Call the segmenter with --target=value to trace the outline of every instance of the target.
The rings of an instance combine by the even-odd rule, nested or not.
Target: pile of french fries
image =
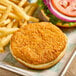
[[[32,16],[35,11],[36,10],[38,6],[37,3],[30,3],[26,0],[0,0],[0,52],[4,52],[4,47],[9,43],[12,36],[14,32],[18,30],[20,27],[24,27],[26,25],[31,21],[32,22],[39,22],[39,19],[36,18]]]

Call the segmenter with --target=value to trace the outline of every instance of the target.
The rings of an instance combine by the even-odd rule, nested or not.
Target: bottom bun
[[[18,58],[15,56],[14,55],[12,51],[11,51],[13,56],[14,56],[15,59],[24,65],[32,69],[39,69],[37,70],[45,69],[49,68],[58,63],[64,55],[65,53],[65,48],[64,51],[62,51],[60,55],[53,61],[48,63],[37,65],[35,65],[27,63],[19,58]],[[11,49],[11,48],[10,47],[10,49]]]
[[[62,23],[58,22],[60,23],[55,24],[58,26],[63,27],[76,27],[76,23],[75,23],[72,25],[71,26],[67,23],[66,23],[62,25]]]

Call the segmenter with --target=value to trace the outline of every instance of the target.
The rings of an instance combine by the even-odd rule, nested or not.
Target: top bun
[[[25,65],[31,68],[36,69],[44,69],[52,66],[58,62],[63,56],[65,52],[65,50],[64,50],[66,46],[67,42],[67,38],[63,32],[57,27],[50,23],[46,22],[42,22],[40,23],[31,23],[22,28],[13,34],[15,35],[12,36],[11,43],[11,51],[14,57],[19,61]]]

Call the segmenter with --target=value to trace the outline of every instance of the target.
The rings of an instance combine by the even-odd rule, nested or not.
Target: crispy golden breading
[[[48,63],[56,59],[64,49],[66,47],[67,39],[67,38],[63,32],[58,28],[52,24],[50,23],[44,22],[40,22],[42,23],[31,23],[22,28],[13,34],[15,35],[12,36],[11,43],[11,47],[13,55],[17,57],[18,58],[19,58],[24,61],[31,64],[37,64],[35,65],[40,64]]]

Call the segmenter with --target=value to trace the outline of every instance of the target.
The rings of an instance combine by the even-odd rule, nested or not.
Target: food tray
[[[65,56],[61,59],[61,61],[54,66],[48,69],[44,70],[33,70],[26,67],[21,64],[14,59],[11,54],[8,45],[5,49],[6,51],[4,53],[0,54],[0,66],[1,68],[5,68],[6,69],[17,73],[22,75],[31,76],[47,76],[45,75],[50,76],[50,75],[55,76],[59,76],[62,72],[64,69],[64,68],[71,57],[73,53],[75,50],[74,50],[76,46],[76,28],[66,28],[62,29],[61,27],[61,29],[68,37],[68,42]]]

